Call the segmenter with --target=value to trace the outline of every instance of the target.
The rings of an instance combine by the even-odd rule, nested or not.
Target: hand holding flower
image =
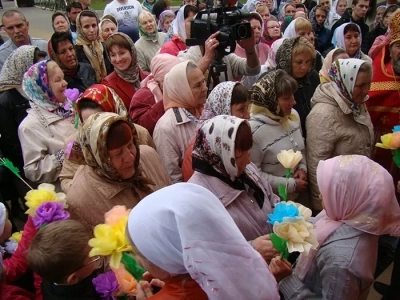
[[[294,174],[293,177],[296,179],[300,179],[307,182],[308,181],[307,174],[304,170],[300,169],[297,169]]]
[[[138,285],[137,286],[136,300],[144,300],[148,299],[153,296],[152,288],[150,283],[146,281],[140,281]]]
[[[282,260],[280,256],[277,256],[272,259],[269,265],[270,270],[271,272],[274,276],[277,282],[278,282],[292,274],[292,267],[290,263],[286,260]]]
[[[279,253],[274,247],[274,246],[271,241],[269,235],[264,235],[253,240],[253,247],[257,252],[261,254],[261,255],[267,263],[274,257],[279,255]]]

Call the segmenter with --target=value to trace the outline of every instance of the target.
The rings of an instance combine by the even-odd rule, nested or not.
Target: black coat
[[[85,53],[82,45],[77,45],[75,46],[78,62],[82,62],[87,63],[91,65],[89,60]],[[114,68],[111,63],[106,52],[106,48],[104,43],[102,43],[104,48],[103,55],[104,60],[107,73],[107,75],[113,72],[114,70]]]
[[[369,51],[373,44],[375,40],[378,36],[383,35],[387,32],[387,28],[382,26],[381,24],[378,24],[375,28],[368,32],[368,34],[364,37],[363,35],[362,40],[362,44],[361,48],[363,53],[368,54]]]
[[[88,278],[84,279],[78,283],[73,285],[55,285],[55,284],[45,280],[42,281],[41,287],[43,296],[43,300],[77,300],[75,299],[84,300],[98,300],[102,299],[99,294],[97,294],[92,283],[93,276],[89,276]]]
[[[68,84],[68,88],[76,88],[82,93],[89,87],[94,84],[96,84],[96,77],[95,72],[91,65],[87,63],[81,62],[79,62],[79,67],[77,74],[74,76],[68,76],[66,73],[64,79],[66,80]]]

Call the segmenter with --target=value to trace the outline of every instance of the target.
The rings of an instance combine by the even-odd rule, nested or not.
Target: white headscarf
[[[196,184],[184,183],[177,183],[157,191],[144,198],[131,211],[128,222],[128,233],[131,239],[142,255],[155,265],[172,274],[189,274],[201,287],[211,300],[226,299],[279,300],[279,296],[276,282],[264,260],[247,242],[229,214],[218,198],[208,190]]]
[[[290,23],[286,29],[283,35],[283,38],[292,38],[297,37],[297,34],[295,29],[295,25],[297,21],[298,20],[302,19],[309,22],[307,19],[300,17],[290,22]]]
[[[266,66],[268,71],[269,71],[276,68],[276,54],[279,48],[282,44],[285,39],[284,38],[280,38],[272,43],[270,51],[269,50],[267,61],[266,60],[265,66]]]
[[[355,23],[354,23],[348,22],[350,23],[345,23],[335,29],[332,39],[332,43],[335,48],[341,48],[346,50],[346,52],[348,51],[346,48],[345,44],[344,31],[346,26],[350,24],[353,24],[357,26],[359,31],[360,38],[362,42],[362,35],[360,27]],[[361,59],[361,42],[360,43],[360,47],[353,58]]]
[[[185,23],[184,12],[186,5],[183,5],[179,10],[176,17],[172,22],[173,34],[177,34],[184,40],[186,40],[187,36],[186,35]]]

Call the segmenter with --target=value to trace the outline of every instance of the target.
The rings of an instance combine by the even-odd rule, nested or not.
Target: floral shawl
[[[140,159],[140,152],[137,140],[137,134],[133,123],[129,122],[127,118],[118,115],[114,113],[97,113],[89,117],[79,131],[79,138],[85,160],[88,165],[93,168],[94,172],[99,176],[106,178],[112,181],[123,182],[127,183],[132,189],[134,193],[137,188],[145,192],[152,192],[148,185],[153,183],[142,175],[139,165]],[[125,180],[121,179],[117,171],[114,167],[108,154],[107,145],[107,138],[108,132],[111,126],[118,121],[124,121],[132,128],[133,142],[137,151],[135,162],[135,173],[133,177]]]
[[[0,72],[0,91],[3,91],[15,88],[21,87],[22,80],[25,72],[33,65],[34,61],[34,54],[36,46],[27,45],[23,45],[12,52],[5,62]]]
[[[139,89],[140,87],[140,75],[139,66],[137,62],[137,52],[134,44],[131,38],[127,35],[121,32],[118,32],[111,35],[112,36],[119,35],[127,40],[131,47],[131,64],[127,70],[122,71],[115,67],[115,71],[119,77],[128,82],[134,85],[135,89]]]
[[[84,47],[83,48],[85,54],[89,60],[92,66],[95,71],[96,77],[97,82],[101,82],[102,79],[107,76],[107,72],[103,54],[104,50],[102,43],[100,41],[100,34],[98,28],[97,39],[93,41],[88,40],[83,31],[81,24],[81,12],[76,19],[77,33],[77,38],[76,45],[80,45]],[[93,11],[93,17],[95,17],[98,23],[100,22],[96,14]],[[85,11],[86,14],[91,11]]]
[[[23,90],[28,97],[30,101],[31,101],[38,106],[48,111],[56,114],[62,118],[67,118],[71,116],[73,112],[72,110],[65,110],[62,103],[59,103],[51,90],[48,79],[47,74],[47,65],[48,61],[39,62],[31,66],[28,71],[24,75],[22,85]]]
[[[278,71],[271,71],[263,77],[256,82],[250,90],[250,112],[253,114],[262,114],[276,121],[279,121],[285,129],[289,129],[288,119],[292,120],[296,120],[298,118],[293,114],[285,117],[278,103],[277,95],[276,90],[276,76]]]

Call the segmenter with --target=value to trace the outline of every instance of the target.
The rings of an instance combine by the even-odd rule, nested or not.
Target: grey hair
[[[362,63],[358,71],[358,73],[363,72],[367,73],[372,74],[373,70],[372,65],[370,62],[366,62]]]
[[[276,71],[275,85],[276,91],[276,97],[278,98],[289,94],[293,94],[297,91],[298,87],[298,84],[296,80],[292,77],[285,71],[281,69],[277,70]]]
[[[4,26],[4,20],[5,16],[7,18],[14,16],[15,14],[19,14],[23,21],[27,21],[26,18],[23,13],[17,10],[13,9],[6,11],[2,16],[2,22]]]

